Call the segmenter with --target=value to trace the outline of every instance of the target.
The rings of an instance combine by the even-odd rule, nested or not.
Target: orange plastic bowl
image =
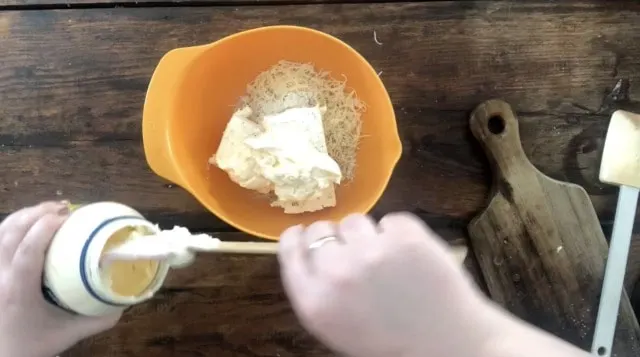
[[[145,154],[149,165],[156,174],[186,189],[214,214],[238,229],[260,237],[277,240],[284,229],[297,224],[309,224],[318,220],[337,221],[351,213],[366,213],[373,207],[384,191],[402,151],[391,101],[383,83],[369,63],[351,47],[330,35],[312,29],[290,26],[273,26],[254,29],[236,34],[207,45],[175,49],[167,53],[160,61],[151,79],[144,106],[143,121],[143,137]],[[354,180],[336,187],[337,206],[312,213],[293,215],[285,214],[282,209],[270,207],[269,203],[254,192],[240,187],[230,180],[225,172],[208,164],[208,159],[216,151],[226,126],[240,97],[244,95],[246,86],[259,74],[281,60],[311,63],[319,70],[329,71],[336,79],[347,78],[347,86],[355,90],[358,97],[366,103],[367,109],[363,116],[362,138],[357,156],[357,167]]]

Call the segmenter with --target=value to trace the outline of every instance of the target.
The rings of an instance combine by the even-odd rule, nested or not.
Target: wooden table
[[[141,147],[140,125],[142,104],[149,78],[161,56],[172,48],[207,43],[238,31],[269,24],[295,24],[313,27],[340,37],[361,52],[380,73],[393,100],[405,151],[386,193],[372,213],[378,217],[389,211],[408,210],[419,215],[447,240],[464,242],[467,221],[486,203],[490,171],[482,153],[467,129],[469,111],[482,101],[497,96],[509,101],[520,116],[523,147],[534,164],[548,176],[581,184],[590,194],[606,233],[610,232],[617,190],[598,182],[599,157],[610,113],[617,108],[640,111],[640,5],[632,1],[608,3],[597,1],[569,2],[477,2],[473,1],[341,4],[335,1],[237,0],[166,1],[157,0],[0,0],[0,41],[3,52],[0,80],[0,212],[4,215],[23,206],[54,197],[82,201],[116,200],[133,206],[166,228],[178,223],[197,231],[214,232],[224,240],[253,239],[232,229],[204,210],[188,193],[156,177],[147,167]],[[194,267],[174,273],[162,293],[150,303],[130,309],[117,328],[81,344],[65,356],[238,356],[332,356],[297,324],[281,287],[275,257],[218,256],[201,258]],[[640,274],[640,234],[636,235],[626,284],[631,289]],[[469,258],[466,266],[483,284],[473,259]],[[374,42],[374,30],[381,44]]]

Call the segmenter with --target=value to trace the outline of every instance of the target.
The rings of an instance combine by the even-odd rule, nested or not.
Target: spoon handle
[[[246,254],[277,254],[278,250],[278,243],[264,242],[232,242],[222,241],[215,250],[210,252]],[[451,254],[458,263],[462,263],[465,259],[467,255],[468,249],[466,246],[450,246]]]
[[[278,250],[278,243],[266,242],[232,242],[222,241],[215,250],[211,251],[212,252],[226,253],[247,254],[277,254]]]
[[[278,242],[233,242],[223,241],[218,243],[215,248],[203,250],[195,249],[194,252],[224,253],[235,254],[255,254],[259,255],[264,254],[266,255],[277,254],[278,250]],[[167,255],[157,254],[148,254],[142,253],[126,257],[128,256],[118,254],[116,259],[121,260],[154,259],[161,260],[166,258],[168,254]],[[466,246],[451,246],[451,253],[455,260],[461,264],[466,258],[468,250]]]
[[[240,254],[277,254],[278,248],[278,244],[269,242],[218,242],[215,246],[211,246],[206,248],[200,247],[194,247],[187,250],[193,253],[217,253]],[[133,252],[130,250],[117,249],[108,252],[103,255],[103,261],[124,260],[164,260],[174,256],[177,252],[169,250],[137,250]]]

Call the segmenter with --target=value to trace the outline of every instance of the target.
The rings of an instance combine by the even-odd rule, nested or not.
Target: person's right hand
[[[281,235],[279,256],[284,285],[294,309],[304,326],[331,349],[353,357],[424,357],[427,350],[431,356],[476,356],[494,332],[492,323],[495,309],[489,308],[486,300],[451,255],[448,246],[442,241],[418,218],[409,214],[390,214],[377,223],[366,215],[352,215],[337,225],[327,222],[317,222],[306,228],[298,226],[289,229]],[[326,236],[335,236],[339,240],[331,240],[311,250],[308,246]]]

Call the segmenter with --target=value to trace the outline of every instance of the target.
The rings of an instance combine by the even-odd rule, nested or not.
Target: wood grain
[[[95,142],[116,144],[139,139],[141,109],[147,82],[159,58],[171,48],[211,41],[238,30],[270,23],[296,23],[320,28],[347,40],[379,69],[395,104],[405,146],[410,152],[397,169],[401,181],[415,178],[419,185],[395,185],[383,200],[393,200],[399,204],[381,206],[387,209],[410,209],[422,213],[467,219],[481,207],[488,180],[488,170],[466,130],[466,113],[481,100],[497,94],[509,99],[520,113],[532,113],[523,129],[524,149],[533,151],[532,161],[548,175],[585,185],[606,220],[611,218],[614,191],[598,183],[596,172],[608,114],[613,107],[636,107],[637,87],[618,84],[638,81],[637,60],[640,56],[637,13],[630,11],[615,12],[585,4],[555,7],[546,5],[514,5],[508,9],[488,4],[428,3],[393,5],[309,5],[283,14],[275,7],[243,7],[242,12],[231,8],[114,9],[7,12],[0,14],[0,43],[8,50],[0,75],[7,80],[0,82],[0,143],[14,147],[69,147]],[[624,49],[624,58],[616,63],[617,75],[613,77],[611,51],[603,49],[605,42]],[[142,200],[138,204],[175,209],[166,203],[167,193],[162,192],[155,203]],[[180,207],[198,208],[181,197],[177,201]],[[32,34],[45,33],[65,41],[53,41]],[[318,26],[316,15],[324,14],[328,22]],[[372,41],[375,28],[383,45],[379,46]],[[56,185],[73,185],[68,180],[56,181]],[[466,58],[470,50],[475,56],[472,64]],[[495,48],[505,49],[497,61]],[[84,196],[105,197],[91,191]],[[4,212],[18,207],[7,203]],[[509,33],[495,29],[501,27],[514,30]],[[146,174],[137,179],[156,180]],[[570,44],[575,51],[567,52],[564,46]],[[23,197],[28,203],[35,193]],[[139,192],[130,192],[133,199]],[[155,189],[166,190],[161,184]]]
[[[609,95],[617,82],[634,83],[638,77],[636,70],[640,60],[640,14],[640,3],[623,11],[581,4],[559,6],[524,4],[501,7],[500,3],[431,3],[344,5],[312,5],[295,7],[296,11],[282,11],[276,6],[219,7],[61,10],[57,11],[12,11],[0,13],[0,44],[8,50],[0,74],[5,79],[0,86],[2,123],[3,143],[30,144],[69,140],[112,140],[136,137],[145,90],[154,67],[163,54],[173,48],[210,42],[240,30],[271,24],[300,24],[326,31],[343,39],[360,51],[381,73],[402,121],[406,111],[469,111],[481,101],[497,96],[505,98],[521,113],[609,113],[612,106],[636,108],[640,86],[624,85],[613,95]],[[383,45],[377,45],[372,37],[374,29]],[[47,37],[33,35],[47,32]],[[50,38],[65,38],[55,42]]]
[[[492,298],[516,315],[585,349],[590,349],[607,254],[607,244],[586,191],[580,186],[551,179],[538,171],[528,160],[521,146],[518,121],[508,104],[499,100],[490,100],[477,107],[471,115],[470,126],[473,133],[483,146],[493,168],[493,185],[488,206],[469,223],[469,232],[473,250],[478,260]],[[634,355],[640,352],[640,329],[627,294],[622,294],[615,342],[612,355]]]

